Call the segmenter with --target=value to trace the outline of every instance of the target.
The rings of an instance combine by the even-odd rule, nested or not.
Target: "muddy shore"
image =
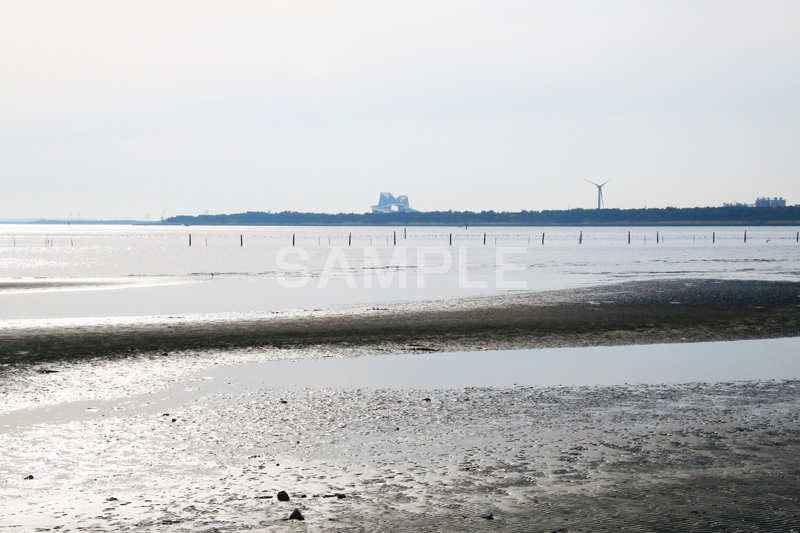
[[[61,423],[35,424],[0,434],[0,528],[10,531],[170,531],[174,532],[295,531],[367,532],[376,531],[505,531],[551,533],[600,532],[783,532],[800,531],[799,453],[800,449],[800,381],[652,386],[578,387],[431,390],[241,389],[234,386],[212,395],[190,395],[181,401],[167,398],[156,404],[127,401],[99,403]],[[286,521],[295,508],[304,515],[304,522]],[[278,501],[278,492],[287,491],[290,501]]]
[[[281,312],[178,317],[154,317],[132,321],[56,322],[44,326],[31,322],[0,325],[0,365],[10,365],[100,357],[124,357],[133,353],[254,348],[336,352],[339,356],[389,352],[402,353],[419,350],[444,351],[631,344],[783,337],[800,335],[800,283],[759,281],[670,280],[630,282],[598,287],[448,301]]]
[[[244,362],[388,353],[748,339],[800,335],[800,283],[683,280],[627,283],[583,289],[464,300],[244,315],[4,324],[0,330],[0,450],[0,529],[11,531],[160,531],[171,532],[306,531],[357,532],[385,531],[644,532],[800,532],[800,380],[649,385],[477,388],[422,390],[251,387],[237,382],[229,367]],[[216,378],[209,380],[196,372],[214,367]],[[306,520],[286,520],[296,508]],[[278,501],[278,491],[287,491],[290,501]]]

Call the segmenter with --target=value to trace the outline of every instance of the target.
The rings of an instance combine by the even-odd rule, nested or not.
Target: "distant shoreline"
[[[717,207],[634,209],[582,209],[506,212],[484,211],[449,211],[373,213],[341,213],[337,214],[292,212],[288,211],[275,213],[253,212],[230,214],[187,216],[176,216],[164,220],[164,224],[197,225],[347,225],[360,226],[381,225],[411,226],[420,225],[459,226],[469,225],[478,226],[677,226],[704,225],[800,225],[800,206],[767,207],[726,206]]]
[[[199,215],[195,216],[179,215],[159,221],[120,220],[12,219],[0,220],[1,223],[95,225],[99,224],[193,226],[211,225],[218,226],[460,226],[470,225],[480,227],[505,226],[531,226],[552,227],[575,226],[631,226],[795,226],[800,225],[800,205],[782,207],[758,207],[736,206],[680,208],[604,209],[578,209],[510,212],[480,211],[448,211],[373,213],[317,213],[286,211],[280,212],[249,212],[233,214]]]
[[[345,222],[335,223],[280,223],[241,223],[237,222],[225,223],[206,223],[202,222],[190,223],[132,221],[88,221],[78,222],[74,221],[41,220],[24,222],[12,221],[0,221],[0,225],[56,225],[79,226],[110,226],[114,225],[137,226],[167,226],[172,227],[183,226],[252,227],[463,227],[467,225],[471,227],[615,227],[774,227],[795,227],[800,226],[800,220],[792,221],[770,221],[762,222],[740,221],[701,221],[648,223],[626,222],[610,222],[606,223],[590,222],[562,223],[519,223],[493,222],[477,223],[413,222],[403,223],[394,221],[383,223],[372,222],[368,223]]]

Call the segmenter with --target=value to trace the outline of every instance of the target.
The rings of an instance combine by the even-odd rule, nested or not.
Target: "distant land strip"
[[[286,211],[273,213],[261,212],[191,216],[185,215],[170,217],[162,222],[168,225],[273,225],[278,226],[323,225],[373,226],[388,225],[423,226],[427,225],[526,226],[548,226],[589,225],[627,226],[668,225],[675,226],[704,225],[800,225],[800,205],[781,207],[755,207],[737,206],[715,207],[637,209],[582,209],[506,212],[484,211],[439,211],[404,213],[343,213],[335,214]]]

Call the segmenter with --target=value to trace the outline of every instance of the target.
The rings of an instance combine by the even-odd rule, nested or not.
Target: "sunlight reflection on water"
[[[498,284],[498,270],[503,270],[503,280],[521,285],[522,290],[541,291],[634,280],[676,278],[793,280],[800,276],[800,250],[794,227],[721,228],[707,227],[633,227],[628,245],[628,228],[602,227],[469,227],[422,227],[402,228],[380,227],[89,227],[0,225],[0,319],[125,316],[274,310],[339,305],[455,298],[520,290]],[[69,290],[8,291],[11,280],[114,280],[118,288],[72,285]],[[306,253],[308,257],[290,256],[290,262],[306,269],[310,277],[302,288],[288,288],[281,283],[299,274],[282,268],[277,258],[281,251]],[[513,250],[504,257],[509,270],[498,268],[498,250]],[[193,246],[188,246],[188,234],[193,234]]]
[[[299,387],[304,388],[364,388],[432,389],[473,387],[552,386],[581,386],[736,381],[743,380],[800,379],[800,338],[700,343],[513,350],[454,353],[433,353],[398,355],[386,355],[341,359],[332,358],[254,363],[216,369],[209,374],[217,379],[231,379],[242,385],[263,388]]]

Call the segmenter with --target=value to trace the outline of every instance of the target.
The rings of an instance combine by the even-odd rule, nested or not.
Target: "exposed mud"
[[[0,479],[0,526],[9,531],[115,531],[492,531],[800,531],[800,490],[798,486],[800,442],[800,382],[782,382],[613,387],[477,389],[425,391],[361,390],[234,390],[185,398],[155,412],[122,402],[116,411],[63,423],[19,427],[1,435]],[[306,517],[302,525],[286,519],[295,508]],[[291,499],[282,503],[275,496],[284,489]]]
[[[783,381],[644,386],[415,390],[246,388],[221,380],[212,390],[184,378],[194,370],[249,361],[415,351],[761,338],[800,335],[800,283],[675,281],[634,283],[592,289],[447,302],[250,315],[40,324],[7,324],[0,335],[3,368],[0,384],[0,530],[17,531],[516,531],[553,532],[604,531],[800,531],[800,381]],[[298,508],[305,521],[286,520]],[[280,490],[288,491],[290,501],[276,499]]]
[[[672,280],[621,283],[602,287],[446,301],[264,313],[247,313],[124,320],[52,321],[48,326],[39,321],[7,321],[0,325],[0,365],[10,365],[100,357],[127,357],[136,352],[163,352],[254,348],[308,350],[310,357],[321,351],[349,355],[378,352],[404,353],[416,345],[424,349],[452,351],[569,346],[611,345],[666,342],[751,339],[800,335],[800,283],[756,281]]]

